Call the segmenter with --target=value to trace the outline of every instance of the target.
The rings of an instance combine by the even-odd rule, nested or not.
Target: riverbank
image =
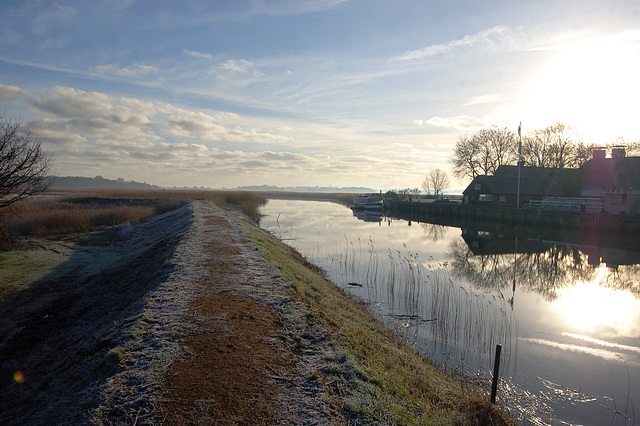
[[[494,407],[487,408],[486,397],[443,374],[401,342],[368,313],[366,306],[327,281],[312,264],[280,241],[251,224],[204,201],[195,201],[175,210],[142,222],[108,229],[77,241],[43,241],[36,251],[44,257],[25,252],[3,257],[3,268],[44,268],[42,273],[11,278],[30,281],[24,289],[4,297],[0,305],[0,368],[3,378],[1,415],[2,424],[45,423],[179,423],[190,422],[271,424],[276,423],[311,424],[378,423],[413,424],[454,423],[507,423],[506,417]]]

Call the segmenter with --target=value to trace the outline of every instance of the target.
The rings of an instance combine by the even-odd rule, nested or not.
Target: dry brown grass
[[[128,223],[173,210],[191,200],[202,199],[211,201],[218,205],[229,207],[237,206],[247,217],[254,221],[258,220],[260,216],[259,207],[267,202],[265,198],[250,192],[210,191],[168,190],[100,190],[92,194],[85,191],[76,193],[67,192],[62,196],[41,196],[15,203],[11,208],[0,211],[0,250],[14,247],[18,238],[31,236],[50,238],[56,238],[69,233],[91,231],[103,227]]]
[[[210,201],[219,206],[225,208],[236,206],[250,219],[255,222],[260,218],[260,207],[268,202],[266,198],[254,192],[246,191],[193,190],[178,190],[164,189],[162,190],[110,190],[98,191],[97,196],[107,198],[139,198],[150,199],[155,198],[159,199],[190,200],[201,199]]]

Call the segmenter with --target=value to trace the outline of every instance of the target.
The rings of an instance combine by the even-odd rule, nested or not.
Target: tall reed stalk
[[[334,282],[347,284],[352,292],[378,306],[383,305],[382,313],[387,323],[414,343],[421,352],[445,369],[455,370],[468,374],[475,374],[477,365],[488,365],[487,360],[492,360],[492,352],[497,343],[504,344],[504,368],[508,368],[510,352],[514,342],[513,317],[507,301],[501,293],[496,294],[477,292],[455,275],[447,262],[433,263],[424,263],[417,253],[411,253],[404,244],[403,251],[387,249],[386,262],[381,264],[373,239],[369,239],[366,253],[358,252],[345,234],[344,251],[327,257],[329,264],[323,266],[334,274]],[[361,262],[363,255],[368,259],[365,263]]]

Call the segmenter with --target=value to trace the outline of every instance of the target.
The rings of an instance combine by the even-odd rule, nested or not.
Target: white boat
[[[384,202],[381,196],[375,195],[362,195],[354,198],[352,207],[351,208],[355,210],[382,210],[384,206]]]

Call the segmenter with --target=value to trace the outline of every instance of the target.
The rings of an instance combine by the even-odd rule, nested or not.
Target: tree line
[[[472,135],[463,135],[458,138],[451,161],[452,171],[456,177],[473,179],[480,175],[493,175],[500,165],[517,165],[519,156],[524,166],[556,168],[578,168],[591,158],[593,150],[599,145],[584,143],[572,126],[559,122],[541,129],[536,129],[521,137],[517,133],[505,128],[492,127],[480,130]],[[635,154],[640,153],[640,141],[624,145],[629,154]],[[613,145],[620,145],[624,142],[619,140]]]

